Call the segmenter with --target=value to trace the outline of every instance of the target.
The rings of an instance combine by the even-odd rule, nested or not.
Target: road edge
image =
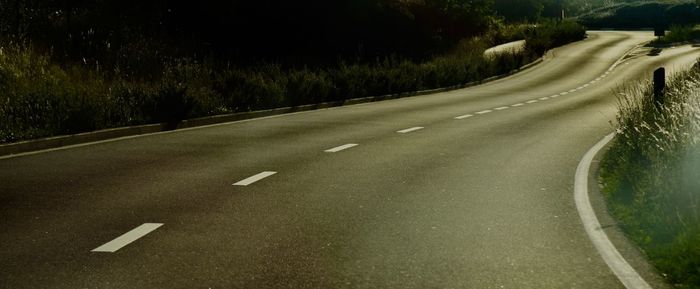
[[[629,289],[650,289],[652,288],[628,262],[620,253],[605,232],[598,219],[591,203],[589,195],[590,170],[594,159],[609,142],[614,138],[615,134],[611,133],[606,136],[587,151],[581,160],[576,170],[574,186],[574,195],[576,207],[587,235],[600,255],[611,270],[625,287]]]
[[[50,137],[5,144],[0,144],[0,160],[45,152],[119,140],[140,136],[173,131],[181,131],[185,129],[199,128],[247,120],[263,118],[330,108],[361,104],[386,100],[439,93],[472,87],[508,77],[531,68],[543,62],[547,54],[534,61],[504,74],[493,76],[477,81],[434,89],[349,99],[340,101],[279,108],[204,117],[185,120],[173,125],[165,123],[151,124],[113,128],[76,134]]]

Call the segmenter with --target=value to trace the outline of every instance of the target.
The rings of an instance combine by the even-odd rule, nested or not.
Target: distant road
[[[660,64],[671,70],[691,63],[700,56],[700,50],[687,46],[664,50],[658,57],[635,52],[613,70],[607,70],[630,49],[653,38],[651,32],[589,32],[589,39],[553,50],[543,63],[516,75],[476,87],[429,95],[252,120],[149,136],[0,160],[0,288],[169,288],[623,288],[589,240],[578,216],[573,195],[574,171],[584,153],[610,131],[616,114],[614,87],[649,75]],[[659,279],[651,270],[639,272],[653,284]]]

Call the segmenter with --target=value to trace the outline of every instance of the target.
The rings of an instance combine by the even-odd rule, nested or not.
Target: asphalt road
[[[692,63],[700,54],[700,49],[686,46],[664,50],[658,57],[635,52],[607,75],[608,68],[637,44],[652,39],[652,32],[590,32],[589,39],[554,50],[542,64],[513,76],[476,87],[437,94],[280,116],[148,136],[0,160],[0,288],[493,288],[623,288],[588,239],[575,208],[572,188],[577,164],[585,152],[611,130],[616,113],[614,87],[650,75],[652,69],[664,64],[671,70]],[[163,224],[145,231],[126,246],[112,246],[113,253],[92,251],[145,223]],[[659,276],[632,258],[631,263],[654,285]],[[244,186],[234,184],[267,170],[276,173]],[[336,152],[324,152],[345,144],[358,144]],[[404,134],[396,131],[417,128]]]

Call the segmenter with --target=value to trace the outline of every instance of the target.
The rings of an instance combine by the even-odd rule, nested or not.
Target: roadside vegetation
[[[658,270],[677,288],[700,288],[700,64],[696,64],[690,71],[675,76],[668,84],[663,105],[653,102],[653,89],[650,83],[632,86],[622,90],[619,99],[618,134],[601,164],[601,178],[609,209],[629,237],[638,244]]]
[[[673,26],[691,26],[700,23],[700,4],[695,1],[674,0],[646,1],[620,1],[594,9],[577,17],[580,23],[591,29],[604,29],[608,28],[623,29],[646,29],[658,27],[669,28]]]
[[[586,37],[584,28],[573,22],[544,21],[541,25],[511,24],[498,16],[487,1],[405,1],[371,0],[275,2],[263,1],[204,1],[194,4],[188,1],[157,1],[153,2],[104,0],[82,1],[40,1],[0,0],[0,143],[124,126],[161,122],[175,123],[184,119],[213,115],[326,102],[340,102],[351,98],[386,95],[462,84],[509,72],[535,60],[550,48]],[[529,44],[526,50],[485,58],[482,52],[490,46],[525,38]],[[272,4],[281,6],[270,10]]]
[[[690,26],[685,26],[675,25],[671,27],[669,32],[664,36],[651,42],[650,45],[655,46],[659,46],[666,45],[674,43],[691,42],[700,42],[700,25]]]

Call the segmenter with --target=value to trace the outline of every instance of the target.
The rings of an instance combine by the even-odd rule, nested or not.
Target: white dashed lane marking
[[[103,252],[112,253],[117,251],[129,244],[148,234],[163,225],[162,223],[145,223],[141,225],[107,243],[92,250],[92,252]]]
[[[235,186],[247,186],[256,182],[263,179],[273,175],[277,173],[278,172],[269,171],[265,171],[240,181],[233,184]]]
[[[419,130],[424,129],[424,127],[413,127],[411,128],[410,128],[402,130],[397,131],[397,133],[401,133],[403,134],[413,132]]]
[[[332,148],[324,151],[325,152],[333,153],[348,149],[354,147],[358,145],[359,144],[355,144],[351,143],[352,144],[347,144]]]
[[[524,102],[498,107],[491,109],[484,110],[476,112],[473,114],[466,114],[453,118],[459,120],[469,118],[476,116],[490,113],[495,111],[499,111],[506,110],[512,107],[518,107],[523,106],[527,104],[532,104],[536,103],[540,101],[545,101],[550,99],[554,99],[560,96],[563,96],[577,92],[586,88],[607,77],[618,65],[620,60],[618,62],[614,63],[608,70],[594,80],[591,81],[571,90],[552,95],[548,97],[542,97]],[[405,133],[420,129],[423,127],[419,128],[414,128],[398,131],[400,133]]]
[[[455,117],[454,119],[460,120],[490,113],[495,111],[499,111],[506,110],[512,107],[518,107],[523,106],[527,104],[532,104],[536,103],[540,101],[545,101],[563,96],[577,92],[586,88],[607,77],[613,70],[617,65],[617,62],[611,67],[603,74],[595,79],[576,88],[546,97],[542,97],[524,102],[498,107],[491,109],[484,110],[476,112],[473,114],[467,114]],[[423,127],[416,127],[403,130],[396,132],[402,133],[406,133],[421,129]]]

